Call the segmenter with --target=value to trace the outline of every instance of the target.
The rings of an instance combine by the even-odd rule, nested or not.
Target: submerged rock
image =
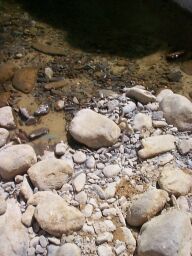
[[[18,67],[15,63],[9,62],[5,63],[0,65],[0,83],[3,83],[9,80],[11,80],[15,72],[18,68]]]

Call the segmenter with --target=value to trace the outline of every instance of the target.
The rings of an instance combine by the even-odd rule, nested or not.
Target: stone
[[[77,209],[74,207],[66,205],[68,204],[61,197],[52,193],[53,195],[49,196],[45,196],[43,200],[42,197],[35,210],[34,216],[37,222],[42,229],[50,234],[55,236],[58,237],[62,236],[62,234],[68,234],[68,233],[80,230],[83,227],[84,223],[84,217],[82,213]]]
[[[160,109],[163,111],[165,119],[166,119],[167,123],[173,125],[179,129],[177,130],[184,131],[192,131],[192,104],[190,100],[183,96],[178,94],[173,94],[163,98],[163,99],[160,103]]]
[[[13,76],[15,71],[19,68],[18,67],[15,63],[9,62],[5,63],[0,65],[0,83],[2,84],[7,81],[12,79]]]
[[[14,88],[22,92],[26,93],[30,93],[34,88],[36,84],[38,69],[33,67],[25,67],[27,68],[23,68],[15,72],[13,79],[13,84]]]
[[[171,194],[174,194],[175,196],[186,195],[191,191],[192,191],[192,176],[190,173],[190,171],[184,170],[177,168],[173,165],[166,165],[161,172],[159,177],[158,182],[159,186],[166,191]]]
[[[46,238],[44,237],[46,236],[41,235],[39,238],[39,242],[42,248],[46,248],[48,244],[48,242]]]
[[[50,191],[39,191],[37,192],[31,196],[32,197],[28,200],[27,204],[30,205],[37,206],[39,203],[50,200],[54,200],[53,201],[58,199],[58,195],[57,194]]]
[[[69,129],[70,132],[73,138],[79,142],[91,148],[95,148],[96,149],[102,147],[106,147],[111,146],[116,143],[120,135],[120,129],[113,121],[108,118],[89,109],[81,109],[75,116],[71,122]]]
[[[121,169],[119,165],[117,164],[113,165],[110,165],[106,166],[103,170],[103,174],[106,176],[104,177],[111,178],[118,175],[120,173]]]
[[[113,183],[108,183],[106,188],[104,192],[105,192],[105,198],[108,199],[113,198],[115,196],[117,184],[116,182],[111,182]]]
[[[139,113],[135,115],[133,122],[133,128],[136,130],[141,131],[150,130],[152,127],[152,121],[151,117],[147,115],[142,113]]]
[[[29,198],[33,195],[33,191],[28,181],[27,177],[24,177],[20,191],[20,193],[22,196],[26,201],[30,199]]]
[[[133,255],[135,251],[136,247],[136,241],[130,229],[126,227],[119,227],[116,232],[118,237],[118,240],[121,241],[125,242],[125,243],[127,247],[127,251],[128,249],[129,254]]]
[[[7,204],[4,197],[2,196],[4,195],[0,195],[0,215],[2,215],[6,212],[7,206]]]
[[[108,232],[103,232],[105,233],[102,233],[97,236],[96,243],[98,245],[102,244],[106,242],[112,242],[113,238],[113,237],[112,233]]]
[[[76,196],[75,194],[75,199],[79,204],[84,205],[86,204],[87,200],[87,195],[85,191],[83,191],[79,192]]]
[[[47,249],[48,251],[48,256],[56,256],[56,253],[59,247],[55,245],[54,245],[50,244],[52,245],[48,245]]]
[[[149,189],[149,190],[139,195],[138,198],[132,201],[130,207],[128,208],[127,215],[126,219],[128,224],[132,226],[140,226],[144,223],[146,222],[153,217],[162,210],[165,204],[168,200],[168,193],[165,191],[158,189]]]
[[[64,109],[65,103],[65,101],[63,100],[58,100],[57,102],[56,100],[54,107],[56,111],[60,111]]]
[[[6,143],[9,137],[9,131],[3,128],[0,128],[0,147],[4,146]]]
[[[102,245],[98,246],[97,250],[98,256],[114,256],[113,251],[112,253],[112,248],[108,245],[104,244],[106,245]]]
[[[86,204],[83,210],[82,211],[82,212],[86,218],[92,217],[91,216],[93,212],[93,206],[90,204]]]
[[[187,214],[181,211],[173,209],[159,216],[155,217],[148,222],[143,225],[140,232],[138,239],[138,256],[152,256],[156,255],[167,256],[186,256],[191,254],[192,234],[192,229],[190,219]]]
[[[182,73],[179,71],[170,71],[168,75],[167,76],[168,81],[173,82],[179,82],[180,81],[182,77]]]
[[[180,196],[177,200],[177,204],[179,207],[179,209],[188,212],[186,211],[190,211],[190,208],[189,203],[186,197],[184,196]]]
[[[7,202],[7,209],[5,214],[0,216],[0,255],[5,256],[9,255],[12,256],[26,256],[28,248],[29,240],[27,229],[28,228],[25,228],[21,222],[21,215],[20,210],[18,205],[14,199],[8,199]]]
[[[77,192],[81,192],[79,191],[83,190],[84,187],[86,182],[86,174],[84,173],[79,174],[78,177],[77,175],[73,181],[73,185],[76,191]]]
[[[129,112],[133,112],[136,108],[136,104],[134,102],[130,101],[123,107],[122,111],[123,109],[123,112],[125,115],[131,113]]]
[[[61,142],[62,143],[58,143],[55,148],[55,152],[56,156],[60,156],[59,157],[63,155],[64,155],[67,150],[69,146],[65,143]]]
[[[86,161],[86,167],[90,169],[93,169],[95,166],[95,158],[92,156],[90,156]]]
[[[166,98],[164,97],[172,95],[174,94],[173,91],[172,91],[169,89],[165,89],[161,90],[159,94],[157,96],[157,98],[156,98],[159,103],[164,99],[162,98]]]
[[[152,122],[154,128],[163,128],[167,126],[168,125],[165,121],[161,121],[155,120]]]
[[[86,160],[86,154],[80,151],[76,151],[74,155],[73,154],[73,159],[75,163],[80,164],[84,163]]]
[[[33,217],[35,209],[35,207],[31,205],[29,205],[26,210],[23,214],[21,220],[21,221],[26,227],[30,227],[32,224]]]
[[[92,226],[85,224],[84,225],[82,229],[83,232],[91,234],[95,234],[95,232],[93,226]]]
[[[0,127],[8,129],[14,129],[16,126],[14,119],[13,113],[12,112],[12,108],[10,106],[6,106],[1,108],[0,109]]]
[[[31,247],[29,249],[28,247],[27,254],[29,256],[35,256],[35,248]]]
[[[19,144],[21,145],[16,145],[10,146],[0,151],[0,175],[1,175],[3,179],[9,180],[13,179],[16,175],[20,174],[20,175],[25,173],[31,166],[37,162],[37,160],[36,155],[34,150],[30,145],[24,144]]]
[[[155,102],[156,101],[156,97],[153,95],[148,91],[142,88],[136,86],[126,89],[126,96],[134,99],[142,103],[143,104],[147,104],[151,102]]]
[[[180,154],[185,155],[189,153],[192,149],[192,139],[186,140],[188,139],[182,139],[184,140],[179,140],[178,144],[177,145],[178,150]]]
[[[81,256],[81,251],[79,247],[75,244],[71,243],[66,243],[60,247],[59,248],[56,252],[55,256]]]
[[[144,148],[138,151],[138,154],[140,158],[144,159],[156,156],[162,153],[164,153],[175,149],[175,137],[172,135],[161,135],[157,136],[154,136],[146,138],[142,140],[142,144]]]
[[[44,160],[39,162],[35,164],[28,170],[28,174],[32,184],[40,190],[45,190],[60,189],[64,184],[68,182],[69,179],[73,172],[73,170],[64,160],[52,158],[50,159]]]
[[[53,71],[50,67],[46,67],[45,69],[45,73],[46,77],[50,80],[53,76]]]

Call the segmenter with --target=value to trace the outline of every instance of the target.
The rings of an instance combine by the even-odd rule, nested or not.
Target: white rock
[[[140,231],[140,234],[138,238],[138,256],[152,256],[156,255],[169,256],[190,256],[191,252],[192,234],[192,229],[190,219],[187,214],[181,211],[173,209],[159,216],[155,217],[148,222],[143,225]]]
[[[98,235],[96,240],[96,244],[99,245],[106,242],[112,242],[113,238],[113,237],[112,233],[106,232],[104,233],[102,233]]]
[[[76,151],[74,155],[73,154],[73,159],[75,163],[80,164],[84,163],[86,160],[86,154],[81,151]]]
[[[0,215],[2,215],[6,212],[7,206],[7,204],[4,197],[2,196],[4,195],[0,195]]]
[[[79,247],[75,244],[71,243],[66,243],[60,247],[56,252],[56,255],[54,256],[81,256],[81,251]]]
[[[33,191],[30,185],[26,176],[25,176],[23,180],[22,187],[21,185],[20,193],[26,201],[30,199],[29,198],[33,195]]]
[[[160,135],[158,136],[153,136],[142,140],[142,144],[144,148],[139,151],[138,154],[142,159],[153,157],[161,153],[164,153],[169,151],[175,149],[175,137],[172,135]]]
[[[186,195],[191,191],[192,191],[192,175],[191,175],[189,170],[187,171],[188,170],[185,171],[175,167],[172,165],[166,165],[161,172],[160,175],[158,182],[159,186],[166,191],[171,194],[174,194],[175,196]]]
[[[110,165],[106,166],[103,170],[104,175],[108,178],[111,178],[118,175],[120,173],[121,169],[119,165],[117,164],[113,165]]]
[[[29,167],[28,174],[29,176],[31,181],[35,187],[36,187],[40,190],[45,190],[60,189],[63,185],[63,184],[67,183],[69,179],[73,172],[73,170],[64,160],[52,158],[50,159],[44,160],[37,163],[30,168]]]
[[[177,203],[178,205],[180,210],[186,211],[190,211],[190,209],[188,201],[186,197],[185,196],[181,196],[177,199]]]
[[[107,217],[108,216],[116,216],[117,214],[117,210],[114,208],[110,208],[108,209],[104,209],[103,211],[103,215]]]
[[[115,196],[117,184],[116,182],[112,182],[114,183],[110,183],[108,184],[106,189],[105,190],[105,198],[108,199],[113,198]]]
[[[92,234],[96,234],[95,233],[93,226],[92,226],[85,224],[84,223],[83,229],[82,227],[83,232]]]
[[[64,110],[65,102],[64,100],[59,100],[55,102],[55,106],[54,106],[56,111],[61,111],[63,108]]]
[[[136,108],[136,104],[134,102],[130,101],[123,107],[123,113],[126,114],[127,114],[135,110]]]
[[[4,179],[9,180],[13,178],[17,175],[20,174],[24,174],[31,166],[37,162],[36,154],[31,146],[26,144],[19,144],[21,145],[16,145],[10,146],[0,151],[0,174]]]
[[[45,75],[49,78],[47,79],[51,79],[53,76],[53,71],[50,67],[46,67],[45,70]]]
[[[5,106],[5,107],[0,108],[0,127],[4,128],[11,129],[15,128],[16,126],[13,115],[12,110],[13,109],[9,106]]]
[[[8,139],[9,135],[9,131],[3,128],[0,128],[0,147],[4,146],[6,143]]]
[[[142,103],[143,104],[147,104],[151,102],[155,102],[156,101],[156,97],[153,95],[148,91],[144,89],[138,87],[138,86],[134,86],[136,87],[133,87],[126,89],[126,95],[131,98],[132,98]]]
[[[99,245],[97,251],[98,249],[98,256],[114,256],[113,251],[112,253],[112,248],[108,245]]]
[[[147,130],[151,130],[152,126],[152,121],[151,117],[147,115],[142,113],[139,113],[135,115],[133,122],[133,126],[135,130],[143,131]]]
[[[118,126],[112,121],[108,118],[89,109],[83,109],[79,111],[71,122],[69,129],[70,132],[74,139],[75,139],[79,142],[86,145],[87,146],[93,148],[97,148],[111,146],[116,143],[120,135],[120,130]]]
[[[55,153],[57,156],[61,156],[64,155],[69,146],[65,143],[61,142],[57,144],[55,148]]]
[[[76,195],[75,196],[75,200],[78,202],[80,203],[78,204],[85,205],[87,201],[87,195],[85,191],[82,191]]]
[[[84,173],[82,173],[80,174],[74,178],[73,183],[74,189],[75,187],[76,192],[79,192],[84,189],[84,188],[86,181],[86,174]]]
[[[173,92],[169,89],[165,89],[161,90],[161,91],[157,96],[157,98],[156,98],[158,102],[161,102],[162,101],[164,97],[171,95],[173,95]]]
[[[124,168],[122,171],[122,174],[125,175],[129,176],[133,175],[133,170],[131,168],[127,167],[128,168]]]
[[[93,212],[93,205],[89,204],[86,204],[83,210],[82,211],[82,212],[86,218],[92,217],[91,216]]]
[[[91,156],[87,159],[86,164],[87,168],[92,169],[95,167],[95,158],[92,156]]]
[[[30,227],[32,223],[34,213],[35,209],[35,207],[31,205],[29,205],[26,210],[23,214],[21,220],[23,224],[27,227]]]

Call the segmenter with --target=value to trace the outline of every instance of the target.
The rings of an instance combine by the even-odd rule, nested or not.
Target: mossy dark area
[[[48,0],[44,1],[36,0],[16,0],[36,19],[41,20],[66,31],[68,36],[67,39],[72,46],[80,48],[84,50],[93,52],[99,50],[105,53],[121,55],[134,58],[144,56],[160,49],[169,49],[173,50],[188,49],[192,48],[192,15],[183,10],[174,3],[167,0],[115,0]]]

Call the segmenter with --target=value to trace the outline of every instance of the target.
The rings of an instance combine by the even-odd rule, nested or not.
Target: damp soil
[[[0,8],[0,63],[11,61],[17,64],[20,68],[28,66],[39,68],[36,86],[31,93],[25,94],[15,90],[10,81],[0,85],[0,107],[9,104],[15,109],[19,132],[27,135],[39,128],[49,128],[49,133],[31,142],[41,151],[52,147],[59,141],[66,141],[68,125],[75,112],[80,108],[94,105],[94,97],[98,96],[100,90],[110,90],[118,93],[123,88],[137,84],[141,84],[157,93],[164,88],[171,88],[174,92],[182,94],[191,99],[192,95],[192,16],[170,1],[144,1],[140,0],[134,1],[122,1],[118,2],[114,0],[106,1],[74,1],[59,0],[36,1],[9,0],[1,2]],[[18,107],[25,107],[31,115],[41,104],[49,104],[50,110],[48,114],[39,118],[37,124],[28,126],[21,119],[17,113]],[[55,82],[64,79],[71,81],[58,88],[53,88],[45,91],[45,85],[49,82]],[[167,55],[176,51],[184,51],[184,55],[171,61],[167,59]],[[58,113],[54,107],[57,100],[64,100],[66,108]],[[53,71],[53,77],[50,81],[45,75],[44,69],[49,66]]]

